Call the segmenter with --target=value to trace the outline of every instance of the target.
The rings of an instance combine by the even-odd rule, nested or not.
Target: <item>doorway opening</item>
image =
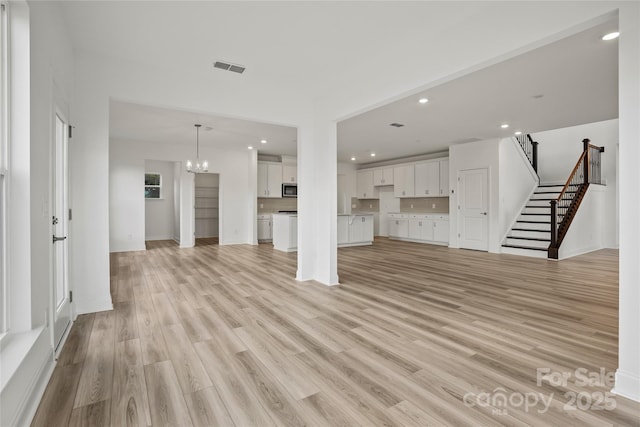
[[[194,204],[195,242],[196,246],[213,245],[219,244],[219,174],[211,173],[196,173],[194,183]]]

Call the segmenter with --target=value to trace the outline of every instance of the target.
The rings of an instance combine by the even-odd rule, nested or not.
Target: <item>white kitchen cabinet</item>
[[[272,218],[273,230],[273,241],[274,249],[285,252],[292,252],[297,251],[297,215],[277,213],[279,214],[273,214]]]
[[[257,237],[259,241],[272,241],[272,220],[271,215],[260,214],[257,218]]]
[[[282,182],[285,183],[297,183],[297,166],[295,165],[289,165],[283,164],[282,167]]]
[[[269,198],[282,198],[282,165],[278,163],[258,162],[258,197]]]
[[[428,215],[412,215],[409,219],[409,233],[408,237],[411,239],[428,241],[433,240],[434,230],[433,231],[434,223],[432,218]]]
[[[365,171],[357,171],[357,198],[362,199],[371,199],[378,198],[374,195],[373,174],[373,170],[367,170]]]
[[[417,163],[415,166],[415,197],[440,197],[440,180],[439,161],[430,161],[428,162]]]
[[[379,186],[394,185],[394,176],[393,168],[390,167],[388,168],[375,169],[373,172],[373,178],[374,186]]]
[[[369,242],[373,241],[373,215],[355,215],[350,218],[349,243],[354,243]]]
[[[449,223],[448,216],[437,216],[433,221],[433,240],[437,242],[444,243],[449,243]]]
[[[449,197],[449,159],[439,160],[439,180],[440,178],[439,187],[439,192],[441,197]]]
[[[394,190],[394,195],[399,198],[410,197],[414,197],[415,185],[414,164],[399,166],[393,168]]]
[[[388,214],[388,233],[389,237],[396,238],[409,238],[409,220],[407,214]]]
[[[416,214],[394,213],[389,215],[389,237],[393,239],[407,240],[422,243],[445,245],[449,242],[449,214]]]

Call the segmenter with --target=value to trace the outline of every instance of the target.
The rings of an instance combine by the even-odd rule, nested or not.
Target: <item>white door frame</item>
[[[50,309],[51,333],[52,345],[56,354],[60,352],[64,339],[70,328],[72,317],[69,278],[68,246],[69,228],[69,164],[68,146],[69,140],[69,124],[68,115],[65,110],[58,105],[55,105],[53,111],[51,147],[51,165],[50,169],[51,187],[51,218],[51,250],[50,254],[51,264]]]
[[[491,213],[490,210],[490,189],[489,184],[490,170],[487,166],[483,168],[478,168],[458,170],[457,175],[457,180],[458,208],[457,212],[458,244],[459,248],[487,251],[489,250],[490,222]],[[486,196],[484,199],[484,206],[481,208],[472,216],[485,222],[484,226],[484,243],[479,243],[466,241],[464,237],[465,229],[463,222],[466,217],[464,212],[465,208],[464,200],[465,194],[463,190],[463,186],[461,177],[468,173],[484,173],[484,190]]]

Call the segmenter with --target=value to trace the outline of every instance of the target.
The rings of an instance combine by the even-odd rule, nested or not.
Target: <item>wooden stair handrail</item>
[[[587,152],[585,151],[584,150],[569,176],[569,178],[565,184],[561,192],[557,198],[555,199],[558,203],[562,198],[572,181],[574,176],[576,173],[579,167],[584,164],[584,159]]]

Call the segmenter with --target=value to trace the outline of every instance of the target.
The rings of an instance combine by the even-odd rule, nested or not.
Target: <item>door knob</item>
[[[487,215],[487,212],[482,212],[481,214],[485,216]]]

